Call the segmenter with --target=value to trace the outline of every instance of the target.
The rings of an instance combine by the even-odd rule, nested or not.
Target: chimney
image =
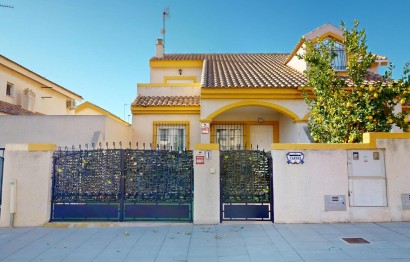
[[[156,55],[154,55],[158,58],[163,58],[164,54],[164,49],[163,40],[161,39],[157,39],[156,48]]]

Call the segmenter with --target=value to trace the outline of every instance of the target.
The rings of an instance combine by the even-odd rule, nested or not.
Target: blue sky
[[[94,103],[127,120],[129,113],[128,107],[136,97],[136,83],[149,83],[149,59],[154,55],[156,38],[161,38],[160,30],[162,26],[162,11],[169,6],[171,15],[166,22],[166,53],[289,53],[302,35],[326,23],[331,23],[338,26],[342,20],[351,28],[354,19],[359,20],[362,28],[366,28],[369,50],[373,52],[388,57],[395,65],[394,77],[400,77],[405,61],[410,61],[409,45],[410,41],[409,15],[410,4],[409,0],[383,1],[353,1],[259,0],[208,0],[204,1],[190,0],[0,0],[0,4],[13,5],[14,9],[0,8],[0,54],[61,85],[83,96],[84,100]]]

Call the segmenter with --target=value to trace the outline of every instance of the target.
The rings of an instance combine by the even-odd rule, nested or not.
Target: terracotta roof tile
[[[263,88],[297,88],[306,85],[306,78],[304,74],[286,65],[286,60],[289,54],[285,53],[282,54],[272,53],[270,54],[165,54],[163,58],[154,57],[150,60],[184,61],[195,60],[200,60],[204,61],[203,72],[201,79],[201,87],[206,88]],[[367,77],[367,83],[371,83],[375,81],[384,79],[380,75],[368,72]],[[378,59],[388,59],[378,55]],[[347,81],[350,87],[352,82]]]
[[[4,113],[8,115],[43,115],[43,114],[30,111],[23,108],[19,105],[17,105],[9,103],[2,101],[0,101],[0,112]]]
[[[378,81],[385,81],[385,78],[382,76],[381,75],[370,72],[367,72],[366,75],[366,81],[365,79],[364,84],[373,84]],[[345,80],[349,87],[353,85],[353,82],[345,77]]]
[[[142,107],[151,106],[199,106],[200,104],[200,97],[198,96],[138,96],[132,104],[132,106],[144,106]]]
[[[301,86],[307,81],[303,74],[284,64],[288,54],[272,54],[166,54],[160,59],[155,57],[150,60],[169,60],[174,61],[197,60],[201,60],[205,61],[203,68],[205,72],[202,78],[201,86],[210,88],[217,87],[231,88],[234,87],[238,88],[251,87],[268,87],[272,88],[279,87],[285,87],[296,88]]]

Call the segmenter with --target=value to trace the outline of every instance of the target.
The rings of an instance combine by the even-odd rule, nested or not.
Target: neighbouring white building
[[[76,104],[84,99],[79,95],[47,79],[9,59],[0,55],[0,115],[74,115]]]
[[[60,85],[55,83],[15,62],[5,57],[0,55],[0,148],[4,148],[6,144],[21,143],[52,143],[62,146],[75,146],[95,143],[117,142],[129,143],[131,139],[131,131],[130,124],[104,109],[94,104],[87,102],[77,105],[84,99],[79,95]]]

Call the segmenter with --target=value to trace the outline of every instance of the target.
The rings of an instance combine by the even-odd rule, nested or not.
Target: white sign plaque
[[[288,152],[286,155],[288,165],[289,164],[304,164],[304,154],[301,152]]]

